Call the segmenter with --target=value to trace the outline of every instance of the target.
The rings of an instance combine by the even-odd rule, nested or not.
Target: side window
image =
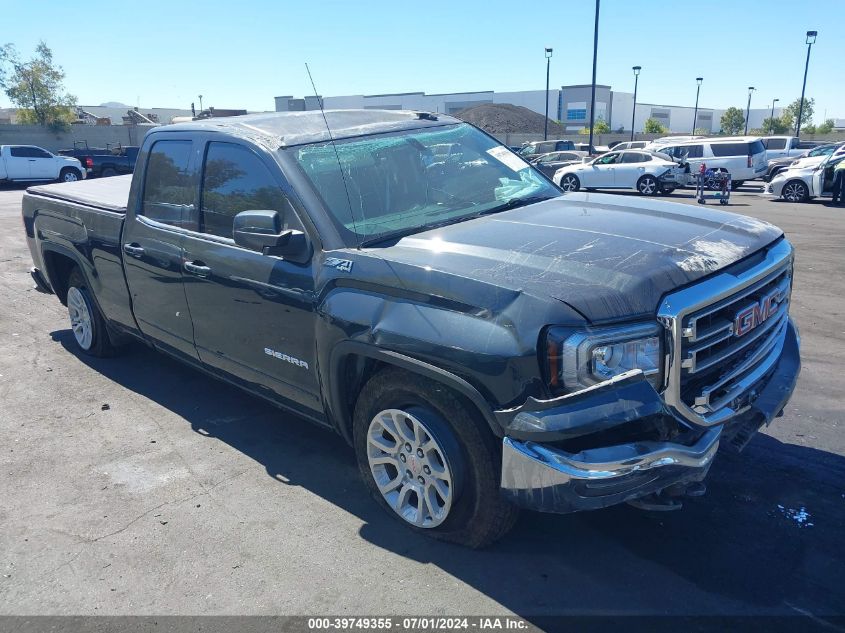
[[[699,158],[703,158],[703,145],[690,145],[685,148],[688,150],[686,157],[695,159]]]
[[[182,226],[187,220],[187,212],[193,207],[195,191],[192,186],[189,165],[192,145],[191,141],[164,140],[155,142],[150,151],[147,162],[144,186],[142,214],[152,220],[175,226]]]
[[[647,158],[643,155],[637,152],[623,152],[621,163],[635,163],[646,162]]]
[[[245,210],[273,210],[278,212],[287,226],[294,216],[290,204],[271,173],[258,156],[245,146],[222,142],[211,142],[208,146],[203,174],[200,225],[201,232],[231,239],[233,235],[233,220],[235,215]]]
[[[619,153],[611,153],[600,157],[596,161],[596,165],[605,165],[612,164],[616,163],[619,156]]]
[[[768,141],[763,143],[766,148],[770,150],[781,150],[786,148],[787,139],[781,138],[773,138],[771,139],[764,139],[764,141]]]
[[[35,147],[31,148],[32,152],[32,156],[38,158],[52,158],[53,156],[48,152],[40,148]]]
[[[16,157],[27,158],[31,156],[30,152],[28,147],[11,147],[10,151],[11,157]]]

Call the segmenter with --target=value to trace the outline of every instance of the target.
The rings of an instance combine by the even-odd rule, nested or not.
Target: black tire
[[[97,357],[108,357],[113,356],[117,353],[118,349],[111,341],[107,327],[98,307],[92,298],[91,293],[79,268],[74,268],[71,272],[68,279],[68,296],[69,310],[73,290],[78,291],[84,301],[88,311],[91,330],[91,341],[87,346],[83,345],[74,332],[74,339],[79,350],[83,353]]]
[[[735,181],[731,181],[731,187],[732,189],[736,189],[742,186],[745,182],[744,180],[733,180]]]
[[[117,175],[117,171],[113,168],[109,167],[104,167],[106,168],[103,168],[100,174],[101,177],[110,177],[115,176]]]
[[[561,179],[560,188],[565,192],[575,192],[579,191],[581,186],[579,178],[573,174],[564,174]]]
[[[388,368],[377,373],[366,383],[355,405],[353,424],[353,442],[361,476],[376,501],[393,517],[407,527],[426,536],[474,548],[484,547],[503,537],[513,526],[519,515],[518,508],[504,500],[500,494],[501,445],[484,422],[473,415],[470,404],[446,387],[430,379],[395,368]],[[434,527],[418,527],[403,518],[388,504],[377,485],[368,460],[368,433],[371,423],[378,414],[388,409],[400,409],[423,421],[431,435],[444,450],[454,485],[451,507],[442,523]]]
[[[58,181],[63,182],[74,182],[78,181],[82,179],[82,174],[78,169],[70,167],[66,167],[61,170]]]
[[[676,187],[670,186],[662,186],[660,189],[660,193],[663,195],[670,195],[675,191]]]
[[[805,183],[800,180],[791,180],[785,183],[781,191],[781,197],[790,202],[806,202],[809,198],[809,192]]]
[[[656,178],[652,175],[646,174],[637,181],[637,190],[641,195],[648,196],[654,196],[659,192],[660,186]]]

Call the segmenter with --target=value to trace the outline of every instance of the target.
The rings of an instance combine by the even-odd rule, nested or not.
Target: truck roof
[[[257,140],[273,148],[321,142],[330,140],[326,120],[331,130],[331,138],[342,139],[380,133],[440,126],[461,123],[459,119],[440,113],[404,110],[344,109],[340,110],[325,110],[325,120],[321,111],[275,112],[206,119],[157,128],[157,131],[194,131],[199,130],[224,132]]]

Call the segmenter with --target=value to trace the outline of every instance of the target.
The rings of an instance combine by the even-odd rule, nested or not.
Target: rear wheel
[[[68,289],[66,301],[72,331],[77,345],[81,351],[92,356],[105,357],[114,355],[116,348],[111,342],[103,317],[93,300],[85,279],[78,268],[74,268],[68,279]]]
[[[648,196],[652,196],[658,194],[659,185],[657,180],[654,176],[648,175],[644,175],[637,181],[637,189],[641,195]]]
[[[504,500],[499,493],[501,455],[494,437],[487,427],[478,421],[461,398],[440,384],[409,372],[391,368],[379,372],[367,382],[355,406],[353,425],[354,445],[360,472],[371,494],[388,513],[411,529],[431,537],[477,548],[494,542],[510,530],[518,515],[518,509]]]
[[[732,189],[736,189],[740,187],[744,184],[745,180],[735,180],[731,182],[731,185]]]
[[[561,178],[560,188],[565,192],[577,192],[580,188],[580,181],[576,175],[572,174],[566,174]]]
[[[118,175],[115,169],[110,167],[105,167],[101,172],[101,177],[110,177]]]
[[[787,183],[784,186],[781,194],[784,199],[791,202],[805,202],[809,197],[809,192],[805,183],[798,180],[794,180]]]
[[[75,182],[81,179],[81,173],[77,169],[70,167],[61,169],[59,177],[59,181],[64,182]]]

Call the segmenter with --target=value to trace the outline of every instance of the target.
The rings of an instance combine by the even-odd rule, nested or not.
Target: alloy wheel
[[[564,176],[561,182],[561,188],[564,192],[568,192],[577,191],[578,187],[578,182],[576,178],[570,175],[566,175],[568,176]]]
[[[804,185],[800,183],[794,182],[786,185],[783,191],[783,197],[790,202],[800,202],[805,198],[806,194]]]
[[[434,528],[446,520],[452,505],[454,494],[453,475],[443,449],[423,422],[413,414],[397,409],[387,409],[376,414],[370,423],[367,434],[367,458],[371,473],[382,496],[395,513],[411,525],[422,528]]]
[[[71,323],[71,327],[75,338],[80,347],[85,350],[90,349],[93,339],[93,330],[90,311],[84,297],[79,289],[75,287],[71,287],[68,291],[67,298],[67,307]]]

